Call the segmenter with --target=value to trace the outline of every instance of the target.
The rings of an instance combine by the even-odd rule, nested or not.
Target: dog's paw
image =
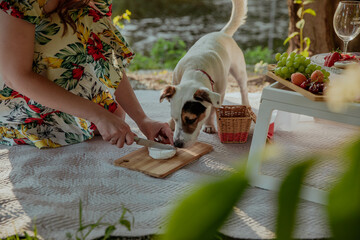
[[[204,125],[203,130],[203,132],[210,134],[212,134],[216,133],[216,130],[214,125]]]

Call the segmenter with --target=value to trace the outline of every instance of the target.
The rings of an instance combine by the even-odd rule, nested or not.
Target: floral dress
[[[111,13],[111,0],[94,0],[94,7],[89,6],[83,9],[70,10],[70,14],[76,24],[75,34],[70,26],[67,32],[63,37],[64,27],[58,15],[45,16],[42,9],[48,0],[0,0],[0,9],[10,15],[22,19],[35,25],[35,45],[33,65],[33,71],[46,77],[58,85],[77,95],[97,103],[112,112],[116,110],[117,106],[114,100],[114,92],[122,78],[122,72],[134,55],[125,40],[113,25],[110,19]],[[81,142],[93,137],[95,126],[89,121],[41,105],[9,87],[0,78],[0,144],[10,145],[19,144],[30,144],[39,148],[50,147],[57,147]]]

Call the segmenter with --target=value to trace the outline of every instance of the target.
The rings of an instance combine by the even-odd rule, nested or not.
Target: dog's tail
[[[244,24],[247,16],[247,0],[232,0],[232,10],[231,17],[228,23],[227,24],[221,31],[231,36],[235,33],[240,26]]]

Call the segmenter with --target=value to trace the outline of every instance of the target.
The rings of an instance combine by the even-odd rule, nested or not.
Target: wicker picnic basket
[[[218,133],[221,143],[245,143],[247,140],[252,120],[256,123],[256,116],[252,111],[250,106],[238,105],[224,105],[220,108],[217,108],[216,111],[217,121]]]

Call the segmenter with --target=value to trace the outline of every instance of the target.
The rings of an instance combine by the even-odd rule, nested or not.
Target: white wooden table
[[[249,177],[251,185],[270,190],[278,190],[281,182],[280,179],[274,177],[261,174],[261,158],[259,154],[265,146],[270,119],[273,111],[276,110],[305,115],[338,122],[348,124],[360,126],[360,103],[350,103],[345,113],[334,113],[329,110],[325,102],[321,102],[313,101],[294,91],[285,89],[283,85],[277,82],[263,89],[260,105],[249,154],[247,165],[247,176]],[[303,186],[303,189],[301,193],[302,198],[310,201],[322,204],[326,204],[327,198],[327,192],[313,187]]]

